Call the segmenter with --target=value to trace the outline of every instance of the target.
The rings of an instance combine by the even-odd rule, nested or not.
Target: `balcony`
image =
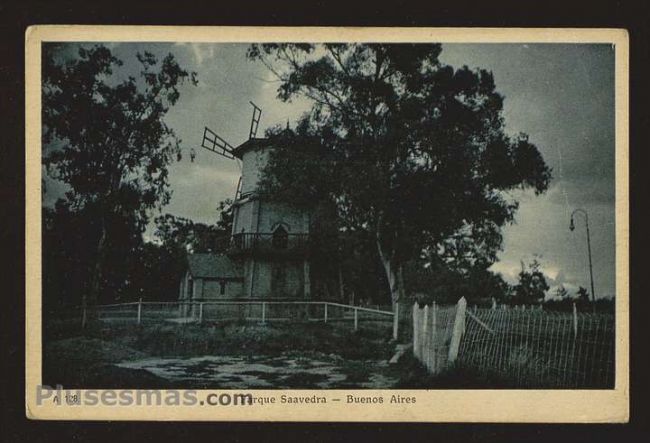
[[[309,238],[309,234],[289,234],[284,232],[280,233],[274,233],[239,233],[232,236],[229,248],[229,254],[234,255],[240,255],[249,254],[294,257],[302,256],[308,252]]]

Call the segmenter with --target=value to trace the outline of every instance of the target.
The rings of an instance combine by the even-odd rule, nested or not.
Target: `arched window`
[[[273,248],[278,249],[287,249],[288,245],[288,232],[284,226],[280,225],[275,230],[273,233],[272,244]]]

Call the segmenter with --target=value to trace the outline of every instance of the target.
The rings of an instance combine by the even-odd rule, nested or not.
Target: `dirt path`
[[[319,354],[285,354],[278,356],[206,356],[187,358],[149,358],[118,363],[116,366],[127,369],[144,370],[176,384],[191,387],[229,388],[233,389],[244,388],[331,388],[367,388],[380,389],[393,387],[397,380],[390,372],[388,362],[384,360],[347,360],[335,355]]]

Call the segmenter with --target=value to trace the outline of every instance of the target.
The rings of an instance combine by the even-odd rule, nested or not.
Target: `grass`
[[[451,365],[441,372],[435,375],[430,374],[426,369],[416,358],[409,354],[405,356],[393,370],[399,373],[399,380],[395,386],[396,389],[507,389],[515,387],[514,381],[505,377],[501,374],[491,371],[482,370],[461,364]]]
[[[388,342],[380,337],[374,337],[363,331],[356,333],[327,325],[306,323],[296,324],[276,324],[262,325],[247,323],[232,323],[223,325],[189,325],[157,324],[142,327],[128,326],[117,328],[108,328],[100,333],[101,338],[123,344],[155,356],[193,356],[207,354],[241,355],[254,356],[259,354],[278,355],[290,351],[333,353],[349,359],[376,358],[389,357],[391,350]]]
[[[335,360],[342,363],[350,383],[367,381],[369,368],[364,368],[363,360],[388,360],[395,349],[390,341],[390,332],[363,327],[358,331],[322,323],[282,323],[262,325],[242,322],[195,324],[154,323],[140,325],[91,323],[81,334],[77,324],[57,321],[47,325],[45,329],[43,377],[44,384],[53,385],[60,384],[68,388],[149,387],[169,388],[173,384],[146,371],[115,367],[115,363],[153,357],[193,357],[205,355],[220,355],[243,356],[250,358],[279,356],[290,353],[299,357]],[[313,386],[322,379],[306,373],[302,379],[298,374],[288,381],[297,388]]]
[[[394,389],[506,389],[515,387],[515,383],[502,373],[460,364],[449,367],[441,373],[433,376],[408,352],[395,364],[377,368],[375,362],[388,360],[396,350],[390,338],[390,329],[362,328],[356,331],[336,325],[317,323],[272,323],[264,325],[240,322],[217,324],[188,324],[156,323],[139,325],[91,323],[81,336],[78,325],[58,321],[45,327],[43,383],[52,386],[60,384],[67,388],[215,388],[208,382],[195,382],[190,386],[158,377],[145,370],[118,368],[116,363],[154,357],[168,358],[210,355],[244,356],[252,362],[259,361],[272,366],[285,364],[284,360],[269,357],[286,356],[303,361],[308,367],[311,360],[335,362],[346,379],[340,383],[340,388],[356,388],[368,382],[374,373],[396,380]],[[315,387],[326,378],[319,374],[297,373],[283,379],[280,384],[298,389]],[[243,371],[242,375],[258,376],[272,384],[280,379],[278,375]],[[193,369],[198,375],[202,368],[200,364]]]
[[[126,346],[90,337],[74,337],[55,341],[45,345],[43,352],[43,384],[53,386],[60,384],[69,388],[95,386],[103,386],[107,387],[133,385],[145,388],[164,385],[164,381],[146,371],[137,371],[118,368],[112,364],[126,360],[134,360],[146,357],[147,354]]]

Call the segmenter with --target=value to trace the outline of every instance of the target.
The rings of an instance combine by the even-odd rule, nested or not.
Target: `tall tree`
[[[513,295],[515,303],[526,304],[536,304],[543,301],[548,290],[549,286],[542,271],[540,262],[536,258],[526,267],[522,261],[521,266],[521,270],[519,274],[519,280],[514,288]]]
[[[393,303],[404,295],[402,268],[405,262],[423,254],[493,261],[501,245],[500,227],[512,221],[518,204],[503,192],[518,188],[532,188],[539,194],[547,189],[551,175],[539,151],[523,134],[513,138],[504,133],[503,98],[496,90],[492,74],[485,70],[455,69],[438,61],[442,46],[435,44],[264,44],[250,46],[248,57],[263,62],[279,79],[278,97],[286,102],[301,94],[313,100],[313,107],[297,126],[295,141],[279,143],[261,184],[270,194],[305,202],[326,198],[335,204],[343,229],[366,231],[372,234],[388,280]],[[286,131],[276,136],[289,137]]]
[[[582,302],[588,302],[589,300],[589,293],[587,289],[581,286],[580,286],[576,293],[578,300]]]
[[[53,177],[69,185],[70,189],[66,196],[74,207],[96,206],[98,234],[91,291],[84,293],[83,306],[95,304],[105,283],[106,253],[110,237],[109,222],[115,216],[132,214],[137,227],[142,231],[148,220],[148,211],[169,202],[168,164],[181,153],[181,141],[163,119],[180,97],[179,86],[187,81],[196,84],[195,74],[183,70],[171,53],[159,61],[152,53],[146,52],[137,55],[141,68],[138,78],[131,76],[122,80],[114,74],[114,69],[124,64],[107,48],[100,45],[89,48],[79,47],[78,56],[70,60],[61,60],[51,46],[45,45],[43,52],[43,114],[44,144],[52,148],[44,156],[44,163]]]

